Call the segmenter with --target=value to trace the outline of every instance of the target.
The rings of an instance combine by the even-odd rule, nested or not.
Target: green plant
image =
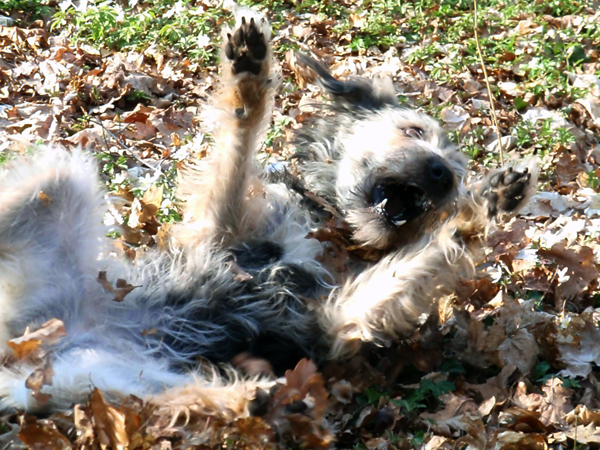
[[[431,400],[437,400],[440,395],[456,390],[456,386],[451,381],[442,381],[438,383],[426,379],[421,382],[420,387],[414,390],[403,398],[399,400],[393,399],[389,401],[402,409],[403,412],[408,413],[412,411],[425,409]]]
[[[72,6],[55,14],[51,25],[52,29],[71,27],[73,40],[84,41],[116,50],[141,50],[151,45],[156,44],[162,47],[186,53],[189,57],[207,64],[215,61],[218,46],[214,44],[219,35],[213,31],[229,18],[229,14],[220,8],[206,8],[199,6],[188,0],[166,0],[138,6],[123,6],[115,2],[96,0],[90,3],[85,11],[78,11]]]
[[[26,15],[31,22],[43,16],[47,16],[52,13],[53,9],[47,0],[0,0],[0,11],[21,13]]]

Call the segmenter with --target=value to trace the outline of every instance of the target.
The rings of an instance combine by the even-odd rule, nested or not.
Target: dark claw
[[[261,35],[258,31],[255,25],[254,18],[252,18],[250,24],[246,41],[249,47],[256,45],[260,42]]]

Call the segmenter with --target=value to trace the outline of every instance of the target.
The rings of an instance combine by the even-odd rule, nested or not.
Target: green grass
[[[347,1],[238,0],[242,5],[258,8],[267,13],[275,31],[300,23],[306,27],[313,18],[327,24],[325,38],[351,53],[359,56],[372,47],[395,52],[408,64],[422,71],[439,84],[451,87],[458,96],[464,95],[459,75],[470,73],[484,88],[474,36],[473,2],[465,0],[369,0]],[[563,106],[552,108],[567,114],[570,103],[587,95],[587,90],[573,86],[568,74],[580,72],[586,63],[593,60],[593,51],[600,51],[600,26],[585,22],[575,27],[560,26],[562,16],[581,14],[584,18],[592,15],[585,0],[557,0],[538,2],[519,0],[482,0],[478,2],[480,14],[478,26],[481,49],[499,109],[522,113],[532,105],[552,102]],[[194,0],[161,0],[145,3],[90,0],[87,10],[81,12],[72,6],[64,10],[49,0],[0,0],[0,8],[19,20],[32,20],[37,17],[52,17],[51,28],[54,32],[65,31],[75,43],[83,42],[102,48],[121,51],[142,51],[153,45],[169,55],[186,58],[203,66],[213,66],[217,61],[221,26],[233,20],[230,12],[218,7],[206,7]],[[516,148],[526,154],[535,154],[543,158],[558,146],[569,147],[575,140],[567,130],[551,128],[550,120],[533,124],[520,120],[503,131],[517,137]],[[475,127],[462,136],[452,136],[471,158],[487,165],[496,163],[497,155],[489,154],[484,147],[486,139],[482,128]],[[281,119],[272,126],[267,138],[266,146],[273,146],[280,141],[289,123]],[[495,82],[500,80],[517,82],[522,96],[513,99],[502,93]],[[281,57],[289,50],[296,50],[303,47],[292,38],[276,41],[274,52]],[[425,97],[416,99],[416,104],[437,118],[444,106]],[[126,100],[144,103],[150,99],[143,92],[133,91]],[[71,128],[73,133],[86,127],[89,117],[84,116]],[[119,161],[113,159],[105,163],[105,173],[119,169]],[[589,184],[597,187],[597,176],[592,172]],[[519,29],[526,22],[526,33],[520,33]],[[489,116],[489,112],[481,110],[481,117]]]
[[[52,23],[52,29],[67,27],[72,31],[71,37],[75,41],[81,41],[116,50],[129,50],[140,51],[154,44],[164,49],[180,52],[191,59],[210,64],[214,63],[218,47],[218,35],[215,31],[220,29],[221,25],[231,17],[221,8],[205,8],[187,0],[166,0],[159,2],[153,2],[139,6],[130,6],[122,7],[117,3],[109,1],[92,1],[86,11],[80,12],[71,6],[64,11],[60,10],[55,13]]]
[[[394,46],[413,50],[406,62],[424,68],[435,81],[452,85],[465,68],[479,65],[473,33],[472,2],[464,0],[420,0],[412,1],[386,0],[369,0],[341,2],[308,0],[301,2],[286,0],[240,0],[241,4],[260,8],[268,12],[275,30],[282,28],[293,19],[314,15],[333,24],[330,30],[332,39],[337,39],[352,52],[360,53],[373,46],[385,51]],[[581,13],[586,5],[584,1],[557,0],[541,2],[496,0],[479,1],[480,16],[479,26],[483,56],[492,76],[499,72],[513,73],[522,85],[523,91],[542,98],[560,97],[572,102],[587,93],[570,85],[568,74],[590,60],[590,49],[600,49],[600,28],[591,24],[583,25],[577,34],[572,28],[555,28],[550,19]],[[152,45],[178,52],[192,60],[208,65],[216,62],[220,27],[231,19],[231,13],[220,8],[204,8],[202,4],[187,0],[166,0],[122,6],[123,2],[92,0],[86,11],[78,11],[72,6],[64,10],[54,7],[52,29],[69,28],[73,41],[90,43],[96,46],[117,50],[142,50]],[[47,0],[0,0],[0,8],[9,11],[28,11],[31,15],[49,14],[51,9]],[[530,20],[530,28],[536,30],[522,38],[518,32],[508,33],[526,19]],[[280,53],[295,45],[284,42]]]

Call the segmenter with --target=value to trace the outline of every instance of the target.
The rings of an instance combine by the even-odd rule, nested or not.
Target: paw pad
[[[225,47],[225,55],[232,63],[232,70],[234,74],[246,73],[247,72],[256,75],[260,74],[262,68],[262,64],[267,54],[267,45],[266,38],[256,25],[254,18],[251,18],[249,24],[244,16],[243,17],[239,28],[232,33],[227,34],[227,43]]]
[[[490,216],[496,215],[499,211],[510,212],[516,210],[524,199],[531,177],[527,167],[522,171],[515,171],[512,167],[493,174],[492,174],[485,183],[483,191],[483,195],[488,201],[488,211]]]

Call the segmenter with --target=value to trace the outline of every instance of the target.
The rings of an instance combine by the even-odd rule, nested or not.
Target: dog
[[[277,374],[293,366],[304,356],[320,361],[352,357],[366,341],[381,345],[415,330],[440,296],[451,293],[458,279],[472,277],[489,230],[523,206],[536,188],[535,165],[502,168],[469,183],[464,155],[449,142],[439,124],[427,115],[399,106],[390,83],[363,79],[337,80],[318,62],[301,54],[299,62],[312,72],[333,101],[318,119],[305,126],[296,139],[297,152],[287,170],[262,173],[254,159],[268,126],[278,77],[273,64],[269,25],[263,17],[249,10],[239,11],[235,27],[224,35],[221,89],[215,99],[218,128],[214,134],[215,144],[204,165],[186,169],[177,191],[184,204],[184,220],[170,229],[168,249],[151,249],[132,263],[111,255],[101,222],[105,207],[95,162],[84,151],[47,148],[11,164],[0,181],[0,339],[4,343],[57,318],[64,323],[65,335],[44,347],[44,358],[52,359],[53,381],[43,387],[44,403],[29,388],[28,378],[38,369],[38,362],[25,359],[5,364],[0,371],[0,406],[37,412],[68,409],[75,402],[85,401],[95,386],[111,401],[118,402],[131,394],[167,408],[192,407],[203,413],[234,417],[243,415],[257,388],[267,389],[274,382],[267,378],[245,378],[228,370],[228,377],[212,364],[229,363],[242,352],[269,361]],[[102,271],[112,284],[118,277],[137,287],[117,303],[97,280]],[[349,255],[342,268],[330,257],[337,252]]]

